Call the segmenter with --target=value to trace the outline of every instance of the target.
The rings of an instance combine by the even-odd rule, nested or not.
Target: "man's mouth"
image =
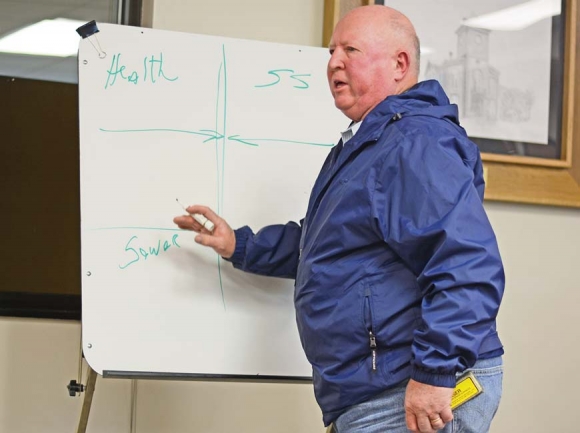
[[[338,90],[339,90],[347,85],[346,82],[338,80],[334,80],[333,83],[335,89]]]

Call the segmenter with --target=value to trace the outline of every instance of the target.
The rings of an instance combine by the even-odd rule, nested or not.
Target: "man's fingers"
[[[186,210],[190,215],[185,215],[174,217],[173,222],[181,229],[190,230],[199,234],[194,238],[196,243],[212,248],[218,254],[225,258],[231,257],[235,251],[235,235],[228,223],[207,206],[197,205],[187,206]],[[195,218],[191,215],[199,214],[213,223],[213,227],[201,218]],[[201,224],[200,219],[205,225]]]
[[[411,379],[408,384],[405,399],[405,408],[407,415],[408,428],[413,431],[417,431],[423,433],[431,433],[444,428],[445,424],[453,419],[453,415],[450,406],[453,388],[439,387],[421,383]],[[416,418],[417,430],[413,430],[411,424],[409,424],[409,414]]]
[[[430,421],[431,427],[434,430],[440,430],[444,428],[445,426],[445,422],[438,414],[437,416],[433,416],[429,417]]]
[[[187,212],[191,214],[199,214],[210,220],[212,222],[217,225],[217,222],[222,219],[210,208],[206,206],[198,205],[191,205],[186,208]]]
[[[407,427],[410,431],[414,432],[418,432],[419,431],[415,415],[412,413],[406,412],[406,421]]]
[[[195,242],[201,245],[212,248],[217,253],[222,256],[228,255],[225,248],[223,240],[214,236],[210,234],[206,234],[200,233],[194,238]]]
[[[202,216],[213,223],[214,227],[218,225],[219,221],[223,221],[210,207],[199,205],[192,205],[185,208],[189,215],[178,216],[173,219],[174,223],[183,229],[192,230],[198,232],[208,233],[209,231],[197,220],[192,216],[195,214]]]
[[[203,228],[191,215],[184,215],[173,218],[173,222],[181,229],[188,230],[192,230],[197,232],[201,232]]]
[[[433,428],[431,422],[431,421],[426,415],[417,417],[417,422],[419,429],[418,431],[422,433],[431,433],[433,432]]]
[[[215,249],[216,245],[215,246],[216,243],[214,239],[213,239],[211,235],[202,234],[198,234],[194,239],[196,243],[197,243],[204,246],[210,247]]]
[[[406,414],[406,421],[407,427],[411,432],[426,433],[433,433],[443,429],[448,421],[449,423],[453,418],[451,411],[449,415],[444,416],[441,414],[433,414],[428,416],[426,413],[417,414],[407,411]],[[447,417],[450,416],[450,419]]]
[[[447,406],[446,408],[441,411],[439,415],[445,424],[451,422],[453,419],[453,413],[450,406]]]

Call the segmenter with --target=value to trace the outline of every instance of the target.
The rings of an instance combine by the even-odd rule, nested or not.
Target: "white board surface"
[[[183,213],[176,201],[210,205],[234,227],[250,225],[255,231],[265,225],[297,221],[304,217],[309,194],[324,159],[349,121],[335,108],[326,81],[327,49],[285,45],[98,23],[99,33],[80,42],[79,56],[83,349],[87,361],[97,373],[118,372],[231,376],[308,377],[312,374],[299,342],[293,304],[293,281],[245,274],[193,241],[194,234],[176,229],[171,218]]]

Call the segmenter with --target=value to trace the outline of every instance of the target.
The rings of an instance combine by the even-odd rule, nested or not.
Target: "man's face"
[[[393,93],[395,88],[394,75],[396,67],[396,59],[390,47],[389,39],[386,35],[384,28],[378,29],[375,23],[364,22],[362,15],[346,18],[338,24],[332,37],[329,48],[331,55],[327,69],[327,75],[330,88],[336,107],[352,120],[359,121],[380,102]]]

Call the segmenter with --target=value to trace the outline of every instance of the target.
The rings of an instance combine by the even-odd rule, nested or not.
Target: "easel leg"
[[[86,385],[84,399],[79,422],[77,433],[85,433],[87,428],[88,420],[92,402],[97,376],[97,374],[89,365],[88,370],[87,384]]]

